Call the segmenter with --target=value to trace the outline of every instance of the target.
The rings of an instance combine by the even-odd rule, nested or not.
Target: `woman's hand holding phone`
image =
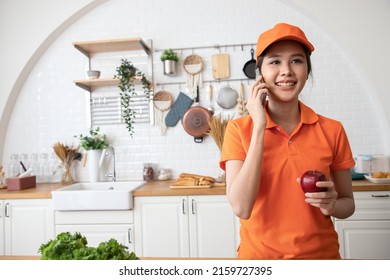
[[[259,127],[263,127],[265,130],[266,122],[266,117],[263,105],[265,101],[266,95],[268,92],[267,86],[264,82],[261,75],[259,74],[251,88],[248,98],[246,108],[247,106],[248,111],[251,116],[254,123],[254,127],[258,126]],[[258,69],[256,69],[256,74],[258,74]]]
[[[268,93],[268,92],[269,91],[265,92],[261,95],[261,103],[264,108],[265,101]],[[260,74],[259,68],[256,68],[255,70],[256,76],[255,80],[258,80],[259,78],[261,79],[261,80],[264,84],[264,81],[262,77],[261,78],[260,77]]]

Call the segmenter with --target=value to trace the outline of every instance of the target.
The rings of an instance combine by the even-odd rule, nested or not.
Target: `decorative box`
[[[36,176],[27,176],[29,177],[25,177],[19,178],[18,177],[12,178],[7,178],[6,181],[7,186],[7,190],[19,190],[36,187]]]

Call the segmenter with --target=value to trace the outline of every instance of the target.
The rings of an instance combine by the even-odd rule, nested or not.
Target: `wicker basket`
[[[203,60],[199,55],[193,54],[186,57],[183,62],[183,67],[185,71],[189,74],[193,75],[197,74],[201,72],[203,67]]]

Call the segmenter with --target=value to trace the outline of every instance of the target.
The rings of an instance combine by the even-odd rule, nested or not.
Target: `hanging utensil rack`
[[[243,81],[247,80],[248,81],[252,79],[246,78],[227,78],[229,79],[217,80],[203,80],[203,83],[210,83],[215,84],[213,83],[230,82],[239,81]],[[186,82],[184,81],[177,81],[175,82],[160,82],[162,83],[156,82],[155,84],[156,86],[160,86],[162,87],[168,85],[175,85],[186,84]]]
[[[246,43],[242,44],[226,44],[222,45],[216,44],[217,45],[199,46],[191,47],[173,48],[169,48],[175,51],[193,50],[198,49],[219,49],[231,47],[235,48],[236,47],[241,47],[242,52],[245,46],[252,46],[252,47],[257,44],[254,43]],[[157,52],[161,52],[165,50],[166,49],[156,49],[153,51]]]
[[[221,45],[217,44],[215,45],[199,46],[191,47],[173,48],[169,48],[175,51],[180,51],[202,49],[216,49],[220,50],[224,48],[235,48],[240,47],[243,52],[245,47],[249,46],[252,47],[256,45],[255,43],[243,43],[241,44],[225,44]],[[226,79],[219,79],[207,80],[203,80],[203,83],[210,83],[215,84],[213,83],[229,82],[251,80],[248,78],[228,78]],[[186,84],[186,81],[173,81],[171,82],[155,82],[155,86],[159,86],[163,87],[167,85],[177,85]],[[166,49],[154,49],[154,52],[161,52],[165,50]]]

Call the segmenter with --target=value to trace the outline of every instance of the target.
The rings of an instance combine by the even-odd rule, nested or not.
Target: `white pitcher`
[[[104,157],[105,151],[103,150],[88,150],[87,153],[87,163],[89,174],[90,183],[91,182],[99,182],[100,180],[100,173],[101,167]]]

